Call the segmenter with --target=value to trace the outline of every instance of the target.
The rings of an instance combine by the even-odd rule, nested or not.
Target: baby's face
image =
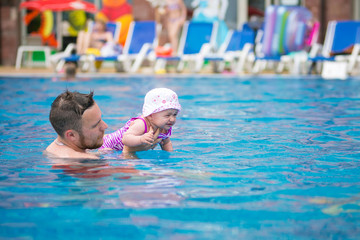
[[[163,129],[168,130],[176,123],[176,119],[178,112],[178,110],[174,109],[169,109],[160,112],[154,113],[150,115],[152,124],[153,124],[157,127]]]

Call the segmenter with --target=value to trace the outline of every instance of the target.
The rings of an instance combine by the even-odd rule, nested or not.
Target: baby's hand
[[[158,128],[155,134],[151,126],[149,132],[146,133],[142,135],[140,139],[141,143],[147,147],[147,149],[154,148],[161,140],[162,139],[158,139],[159,132],[160,132]]]
[[[150,131],[144,134],[140,137],[140,142],[145,145],[152,145],[154,141],[154,133],[152,129],[150,129]]]

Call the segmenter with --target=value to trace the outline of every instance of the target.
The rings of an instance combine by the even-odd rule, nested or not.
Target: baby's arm
[[[169,151],[173,151],[173,148],[172,143],[170,139],[171,138],[167,138],[165,139],[160,143],[162,150]]]
[[[154,135],[157,137],[159,133],[158,134],[158,129],[155,134],[154,133],[151,127],[150,126],[150,130],[146,133],[144,133],[145,129],[145,127],[143,121],[139,119],[136,119],[124,135],[122,141],[125,146],[133,148],[135,147],[139,147],[150,148],[154,143],[154,139],[156,139]]]

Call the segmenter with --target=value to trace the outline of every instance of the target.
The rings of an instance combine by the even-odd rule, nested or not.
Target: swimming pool
[[[360,234],[360,79],[351,79],[347,81],[327,81],[317,78],[258,77],[238,77],[217,75],[206,77],[143,77],[102,77],[74,82],[63,82],[50,79],[5,77],[0,78],[1,109],[0,174],[0,238],[35,239],[76,239],[82,238],[95,239],[338,239],[357,239]],[[140,113],[145,93],[153,87],[168,87],[177,92],[183,109],[174,128],[172,140],[175,151],[170,153],[158,150],[137,153],[137,160],[122,159],[119,152],[109,153],[100,160],[53,162],[41,153],[56,136],[48,120],[50,105],[54,98],[66,88],[83,92],[95,91],[95,99],[102,110],[103,118],[109,126],[108,133],[122,126],[131,117]]]

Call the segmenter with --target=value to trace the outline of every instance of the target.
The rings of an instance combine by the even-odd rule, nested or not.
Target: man
[[[84,94],[77,92],[71,92],[67,90],[58,96],[52,104],[49,118],[52,125],[58,135],[56,139],[47,147],[46,152],[53,156],[60,158],[98,158],[98,156],[92,153],[87,152],[87,149],[98,149],[103,143],[103,138],[105,130],[108,126],[101,118],[101,112],[97,104],[93,99],[93,91],[88,94]]]

